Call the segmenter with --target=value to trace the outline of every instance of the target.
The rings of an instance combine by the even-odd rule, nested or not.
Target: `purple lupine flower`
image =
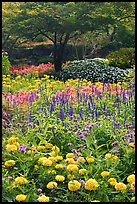
[[[83,110],[81,107],[79,110],[79,114],[80,118],[82,118]]]
[[[27,147],[24,143],[23,145],[19,147],[19,151],[24,153],[26,151],[26,147]]]
[[[104,108],[103,109],[105,113],[106,111],[106,103],[104,103]]]
[[[54,104],[52,102],[49,109],[49,110],[51,114],[54,110]]]
[[[125,136],[121,136],[121,139],[125,139]]]
[[[12,179],[13,177],[12,176],[8,176],[8,179]]]
[[[112,153],[113,154],[115,154],[119,152],[119,150],[115,149],[117,150],[113,150]]]
[[[75,157],[74,156],[73,160],[76,161],[79,159]]]
[[[70,106],[70,109],[68,113],[69,113],[69,116],[73,116],[74,112],[73,108],[74,107]]]
[[[114,148],[114,146],[118,146],[118,144],[119,146],[118,141],[115,141],[111,144]]]
[[[59,112],[58,116],[63,122],[64,118],[64,113],[62,108],[60,108],[60,114]]]

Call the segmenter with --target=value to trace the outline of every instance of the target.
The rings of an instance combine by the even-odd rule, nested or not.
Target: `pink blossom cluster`
[[[9,72],[12,74],[16,74],[14,73],[19,74],[28,74],[32,73],[36,71],[38,71],[38,73],[42,73],[48,69],[50,69],[54,67],[55,66],[51,63],[46,63],[48,64],[41,63],[43,64],[39,64],[38,66],[30,65],[26,65],[28,64],[20,66],[15,65],[17,66],[11,66],[9,70]]]

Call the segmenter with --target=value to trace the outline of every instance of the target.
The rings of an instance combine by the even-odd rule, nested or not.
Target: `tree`
[[[65,49],[69,39],[84,33],[89,30],[94,30],[95,26],[91,17],[91,13],[89,17],[89,13],[90,13],[96,9],[96,2],[91,3],[87,2],[66,2],[62,3],[52,2],[22,2],[20,5],[20,12],[15,16],[11,19],[9,21],[12,26],[11,33],[17,35],[23,40],[29,39],[34,40],[37,36],[42,35],[46,37],[53,42],[54,46],[53,55],[54,59],[54,63],[56,72],[61,70],[63,55]]]
[[[62,66],[62,62],[64,54],[64,51],[68,42],[72,39],[77,38],[82,35],[88,32],[92,34],[92,30],[97,36],[99,32],[100,33],[106,33],[109,41],[113,41],[118,29],[120,26],[129,27],[132,19],[132,24],[134,27],[134,22],[133,20],[135,11],[134,10],[134,2],[4,2],[7,3],[11,3],[13,8],[11,9],[13,13],[16,11],[15,14],[7,18],[9,20],[6,20],[9,26],[7,30],[5,27],[6,23],[4,23],[4,35],[8,31],[8,35],[10,32],[10,36],[16,37],[22,41],[29,40],[34,41],[38,36],[43,36],[47,38],[53,42],[54,47],[53,52],[54,64],[56,72],[60,71]],[[3,22],[5,22],[5,18],[3,16]]]

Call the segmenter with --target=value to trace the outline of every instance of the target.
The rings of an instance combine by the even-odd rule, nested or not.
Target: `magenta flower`
[[[27,147],[24,143],[23,145],[19,147],[19,151],[24,153],[26,151],[26,147]]]

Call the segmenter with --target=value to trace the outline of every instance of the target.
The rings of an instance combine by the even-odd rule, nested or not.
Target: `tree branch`
[[[38,29],[40,33],[38,34],[41,34],[45,36],[54,43],[55,43],[55,41],[45,33],[41,30],[39,29]]]

